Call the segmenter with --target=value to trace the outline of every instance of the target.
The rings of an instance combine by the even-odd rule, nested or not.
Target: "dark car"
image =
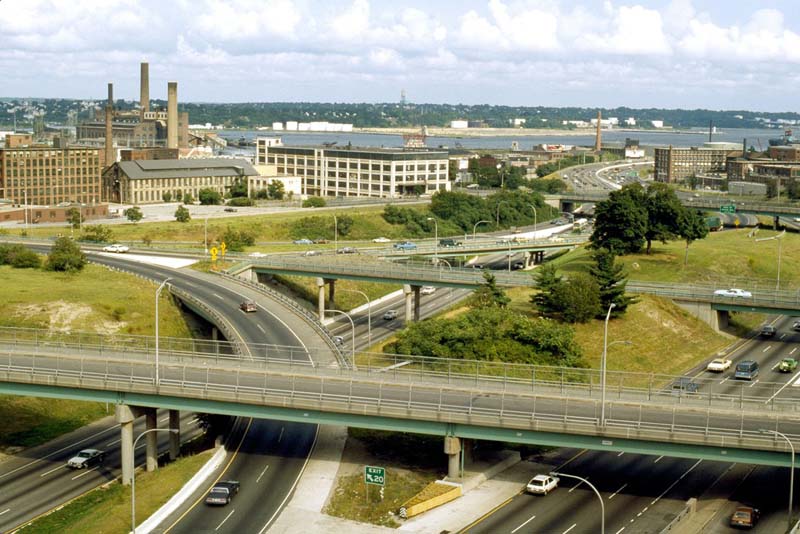
[[[762,337],[773,337],[776,333],[776,329],[774,326],[770,325],[763,325],[761,329],[760,334]]]
[[[442,247],[455,247],[460,246],[463,244],[461,242],[457,241],[454,239],[447,238],[445,239],[440,239],[439,242],[439,246]]]
[[[209,505],[219,505],[223,506],[229,504],[234,495],[238,494],[240,487],[240,483],[237,481],[228,480],[226,481],[221,481],[215,484],[206,497],[205,503]]]
[[[512,269],[515,270],[520,270],[525,268],[525,262],[521,261],[517,261],[512,264]]]
[[[680,395],[688,393],[696,393],[700,386],[689,377],[680,377],[673,382],[672,387],[672,394],[680,396]]]
[[[252,301],[245,301],[240,304],[240,309],[245,312],[247,313],[252,312],[256,312],[258,308],[257,307],[256,303]]]
[[[231,207],[227,207],[223,209],[225,210],[223,211],[228,212],[236,212],[239,211],[235,208]]]
[[[740,528],[753,528],[757,522],[760,516],[760,510],[749,506],[738,506],[735,510],[730,519],[730,526]]]

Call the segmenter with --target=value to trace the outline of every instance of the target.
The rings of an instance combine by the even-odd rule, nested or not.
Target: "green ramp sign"
[[[385,468],[381,467],[369,466],[365,466],[364,479],[365,483],[368,484],[383,486],[385,485]]]

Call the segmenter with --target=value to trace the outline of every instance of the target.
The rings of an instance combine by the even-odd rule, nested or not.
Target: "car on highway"
[[[336,252],[338,254],[354,254],[359,253],[357,249],[353,247],[341,247],[343,248],[339,248]]]
[[[377,243],[388,243],[392,241],[388,238],[384,237],[378,237],[373,239],[372,238],[372,242]]]
[[[208,505],[226,505],[230,503],[232,498],[240,491],[240,481],[228,480],[216,482],[205,498],[205,503]]]
[[[753,528],[756,524],[760,516],[760,512],[759,509],[748,506],[737,506],[731,517],[729,523],[731,527],[746,528]]]
[[[437,289],[433,286],[422,286],[420,293],[424,295],[428,295],[433,294],[436,290]]]
[[[672,395],[680,396],[684,394],[691,393],[697,393],[700,386],[689,377],[680,377],[674,381],[671,387],[672,391],[671,390]]]
[[[537,475],[531,479],[526,486],[526,490],[528,493],[545,495],[557,488],[560,478],[549,475]]]
[[[322,255],[321,251],[315,250],[308,250],[302,253],[301,252],[301,256],[306,257]]]
[[[116,243],[103,247],[103,252],[120,253],[124,253],[130,251],[129,247],[121,244]]]
[[[463,244],[462,243],[454,239],[447,238],[445,239],[440,239],[439,242],[439,246],[442,247],[455,247],[460,246]]]
[[[313,240],[314,245],[315,244],[325,244],[329,243],[329,240],[324,238],[317,238]]]
[[[517,261],[511,264],[513,265],[511,266],[513,270],[521,270],[525,268],[525,262],[523,261]]]
[[[715,290],[714,293],[715,296],[719,296],[733,298],[752,298],[751,292],[744,290],[736,288],[731,288],[729,289],[723,289]]]
[[[308,245],[313,244],[313,241],[309,239],[305,238],[300,238],[302,239],[297,239],[293,241],[293,244],[298,245]]]
[[[102,464],[105,454],[103,451],[96,449],[85,449],[78,452],[78,454],[74,456],[67,461],[67,467],[74,469],[85,469],[95,465]]]
[[[798,360],[788,357],[781,360],[777,369],[781,372],[793,372],[797,368],[798,364]]]
[[[732,360],[723,358],[718,358],[713,360],[707,365],[706,370],[712,372],[723,372],[730,368],[732,364]]]
[[[231,207],[226,207],[225,209],[224,207],[224,212],[236,212],[239,211],[235,208]]]
[[[760,335],[763,337],[773,337],[776,333],[776,329],[774,326],[770,325],[763,325],[760,331]]]
[[[414,250],[418,247],[415,243],[408,241],[404,241],[399,243],[395,243],[393,246],[394,249],[399,250]]]
[[[794,321],[792,325],[792,329],[796,331],[800,331],[800,321]]]
[[[398,316],[398,311],[396,310],[388,310],[382,316],[384,320],[393,320],[397,318]]]
[[[249,301],[244,301],[239,305],[240,309],[246,313],[252,312],[256,312],[258,308],[255,302],[251,301],[247,300]]]
[[[263,258],[267,256],[267,254],[259,252],[253,252],[248,255],[248,256],[252,258]]]
[[[759,375],[759,363],[753,360],[743,360],[736,365],[734,375],[734,379],[740,379],[751,380]]]

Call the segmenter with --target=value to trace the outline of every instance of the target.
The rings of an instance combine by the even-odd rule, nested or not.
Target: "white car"
[[[392,241],[388,238],[384,237],[378,237],[371,240],[375,243],[388,243]]]
[[[423,286],[420,291],[421,294],[426,295],[433,294],[436,290],[437,289],[433,286]]]
[[[723,372],[732,366],[732,362],[730,359],[718,358],[711,361],[707,366],[706,370],[712,372]]]
[[[259,252],[253,252],[248,255],[248,256],[252,258],[263,258],[267,256],[267,254]]]
[[[103,247],[103,251],[105,252],[120,253],[124,253],[129,251],[129,247],[121,244],[112,244],[107,246]]]
[[[531,479],[525,488],[528,493],[546,495],[551,491],[557,488],[560,478],[548,475],[538,475]]]
[[[752,298],[751,292],[745,290],[734,288],[729,289],[722,289],[714,291],[714,295],[717,296],[727,297],[734,298]]]
[[[67,462],[67,467],[74,469],[85,469],[103,462],[105,454],[104,452],[96,449],[85,449],[80,451],[77,455],[71,458]]]

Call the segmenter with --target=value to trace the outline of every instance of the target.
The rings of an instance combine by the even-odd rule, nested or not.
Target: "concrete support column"
[[[212,326],[211,332],[211,336],[213,341],[217,341],[219,337],[219,335],[218,330],[216,326]]]
[[[716,330],[723,330],[727,328],[729,324],[729,319],[730,315],[727,310],[717,310],[717,325]]]
[[[130,485],[133,476],[134,466],[133,443],[133,423],[135,416],[131,407],[124,405],[115,405],[115,417],[116,421],[120,426],[121,433],[120,438],[122,478],[123,485]]]
[[[413,293],[412,288],[410,284],[403,284],[403,290],[405,298],[405,321],[408,322],[412,320],[412,315]]]
[[[145,435],[146,445],[146,472],[156,471],[158,465],[157,432],[151,432]],[[156,429],[158,426],[157,412],[156,408],[146,408],[145,412],[146,430]]]
[[[420,313],[421,299],[420,294],[421,286],[414,285],[412,286],[413,292],[413,299],[414,309],[413,320],[417,323],[420,319]]]
[[[325,282],[323,278],[316,278],[316,281],[318,289],[318,313],[320,321],[324,321],[325,299]]]
[[[444,441],[444,453],[448,455],[448,478],[455,479],[460,477],[460,463],[461,441],[458,437],[450,436],[445,436]]]
[[[176,460],[180,453],[180,443],[181,439],[180,432],[180,410],[169,410],[169,429],[178,431],[169,434],[169,457],[170,461]]]
[[[328,298],[330,307],[332,308],[336,308],[335,301],[335,285],[336,279],[326,279],[325,282],[329,284]]]

